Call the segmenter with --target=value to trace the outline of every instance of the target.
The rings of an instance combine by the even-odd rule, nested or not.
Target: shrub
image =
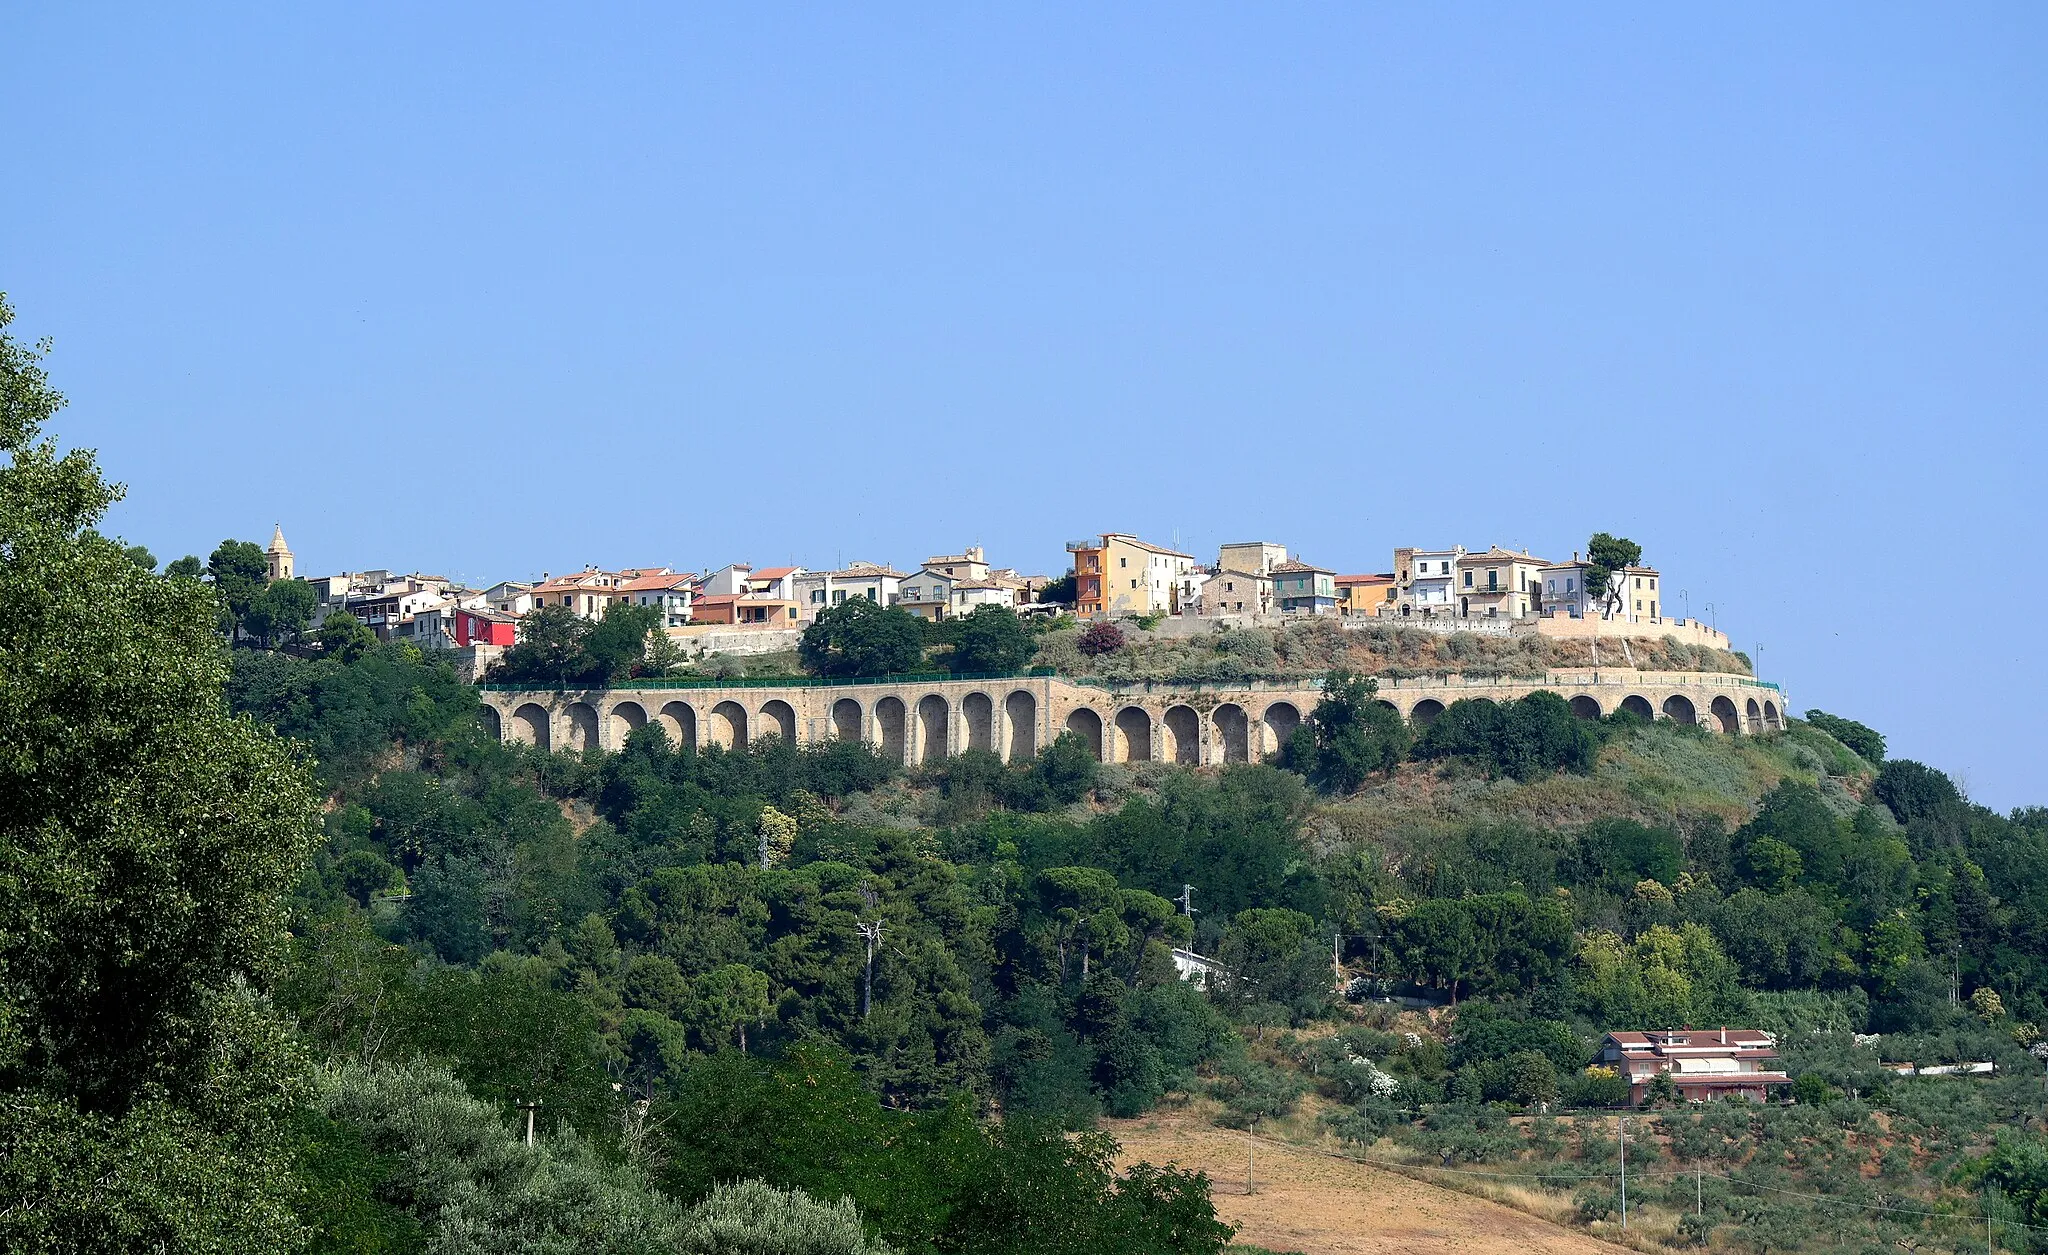
[[[846,1197],[832,1204],[821,1202],[799,1190],[781,1190],[756,1179],[718,1185],[683,1217],[674,1249],[685,1255],[880,1255],[890,1248],[867,1239],[858,1208]]]
[[[1076,647],[1083,655],[1092,658],[1116,652],[1124,648],[1126,641],[1125,635],[1114,623],[1099,622],[1091,625],[1080,634]]]
[[[1567,1104],[1577,1107],[1612,1107],[1624,1105],[1629,1099],[1629,1085],[1615,1069],[1593,1066],[1568,1081],[1563,1088],[1563,1099]]]

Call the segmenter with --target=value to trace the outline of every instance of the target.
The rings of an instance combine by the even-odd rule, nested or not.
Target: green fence
[[[530,684],[486,683],[476,686],[481,690],[502,692],[569,691],[591,691],[608,688],[680,690],[695,689],[838,687],[865,685],[912,685],[928,683],[1046,678],[1057,674],[1054,668],[1034,668],[1019,672],[979,673],[914,673],[868,677],[758,677],[723,679],[697,677],[679,678],[634,678],[612,685],[581,687],[555,686],[551,691]]]

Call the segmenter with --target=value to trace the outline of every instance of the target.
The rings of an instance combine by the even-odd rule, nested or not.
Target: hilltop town
[[[1594,540],[1620,548],[1557,561],[1499,547],[1394,548],[1387,572],[1345,573],[1308,562],[1281,543],[1259,541],[1222,544],[1213,562],[1118,531],[1064,544],[1067,571],[1055,577],[993,565],[980,545],[926,557],[910,569],[858,560],[835,570],[733,563],[701,574],[662,565],[583,570],[470,588],[442,576],[380,569],[301,577],[280,526],[265,551],[270,581],[300,579],[313,588],[312,629],[338,612],[353,616],[383,640],[406,640],[423,649],[452,652],[465,675],[480,676],[517,640],[520,621],[537,609],[559,606],[582,620],[600,620],[614,604],[655,608],[663,631],[688,657],[762,654],[793,648],[797,634],[826,610],[860,597],[931,622],[958,619],[984,606],[1005,607],[1024,617],[1132,620],[1150,628],[1171,620],[1195,626],[1272,627],[1326,618],[1348,627],[1393,623],[1439,633],[1529,634],[1566,640],[1670,638],[1693,648],[1729,650],[1727,635],[1673,608],[1662,572],[1641,562],[1637,545],[1603,536]]]

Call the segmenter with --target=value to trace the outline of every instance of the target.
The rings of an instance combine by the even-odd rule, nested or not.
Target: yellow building
[[[1502,618],[1520,619],[1532,616],[1542,603],[1541,573],[1551,565],[1542,559],[1493,546],[1483,553],[1467,553],[1458,560],[1454,595],[1459,617]]]
[[[1342,575],[1336,577],[1337,610],[1340,615],[1358,617],[1370,617],[1393,612],[1398,596],[1395,573],[1389,573]]]
[[[1106,533],[1098,541],[1068,542],[1067,549],[1073,558],[1076,584],[1076,614],[1083,618],[1118,617],[1177,611],[1173,590],[1177,577],[1195,567],[1193,556],[1144,542],[1128,534]]]

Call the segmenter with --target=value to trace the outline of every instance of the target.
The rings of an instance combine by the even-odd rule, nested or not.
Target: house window
[[[1498,572],[1494,570],[1487,571],[1488,578],[1487,583],[1487,587],[1489,591],[1497,591],[1497,580]]]
[[[821,588],[812,590],[810,599],[813,604],[822,604],[826,601],[825,591]]]
[[[1119,562],[1120,568],[1128,567],[1128,561],[1127,557],[1120,557]]]
[[[1473,574],[1470,570],[1463,573],[1463,583],[1465,587],[1469,588],[1473,586]]]
[[[835,604],[843,604],[848,595],[846,590],[841,589],[839,590],[834,590],[834,595],[833,599]]]
[[[1652,618],[1658,617],[1657,604],[1656,600],[1652,599],[1650,603],[1650,614]]]
[[[1575,578],[1568,577],[1566,581],[1566,589],[1567,593],[1575,591]]]

